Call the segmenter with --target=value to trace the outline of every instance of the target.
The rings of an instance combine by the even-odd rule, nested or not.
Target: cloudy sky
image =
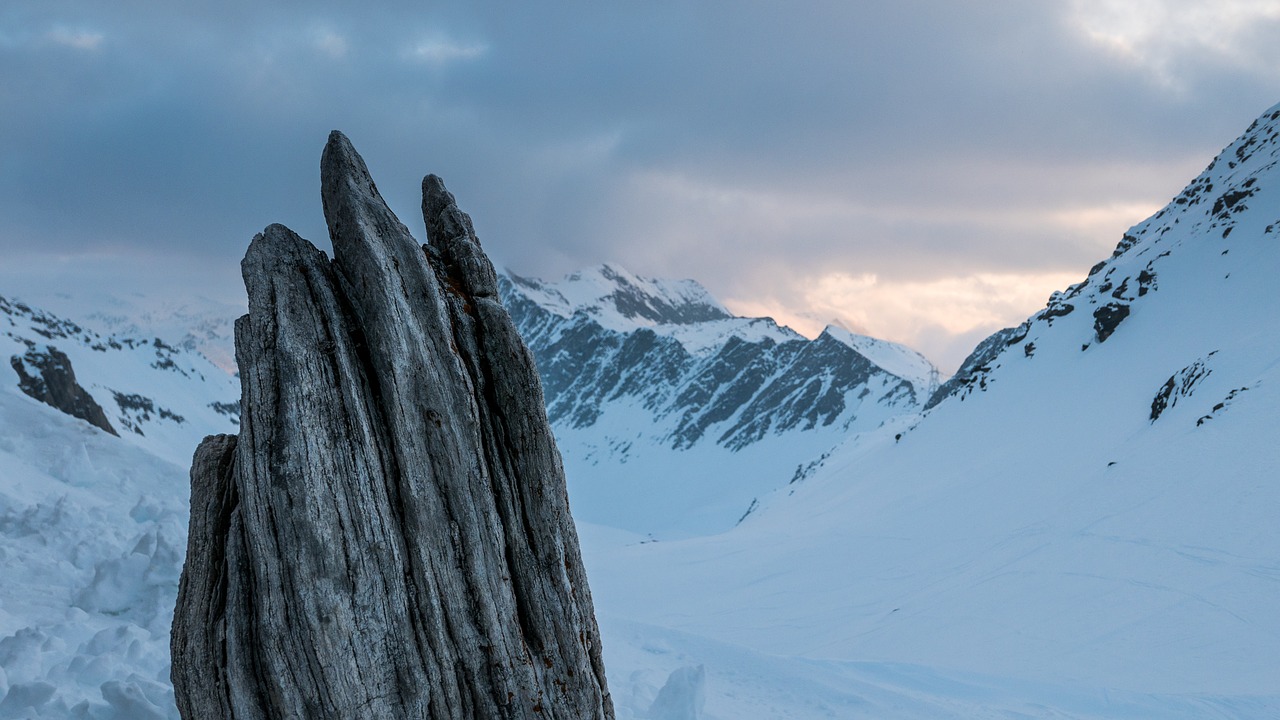
[[[239,300],[238,261],[253,233],[280,221],[327,248],[318,192],[318,158],[329,129],[344,129],[364,156],[389,201],[411,228],[421,229],[416,192],[424,172],[440,173],[473,217],[483,243],[497,262],[520,274],[550,278],[608,260],[646,276],[695,277],[738,313],[773,316],[811,335],[832,319],[863,332],[912,344],[950,371],[985,333],[1023,319],[1109,252],[1124,230],[1164,204],[1262,111],[1280,100],[1280,0],[1045,0],[826,2],[421,3],[322,2],[6,0],[0,9],[0,280],[76,288],[102,281],[128,288]]]

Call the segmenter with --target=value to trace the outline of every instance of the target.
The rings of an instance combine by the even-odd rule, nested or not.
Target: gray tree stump
[[[236,351],[242,382],[241,435],[206,438],[193,458],[190,540],[173,626],[173,683],[182,717],[248,720],[283,718],[612,718],[593,607],[569,510],[561,461],[549,428],[533,360],[497,296],[496,276],[466,216],[435,175],[423,180],[423,208],[430,245],[420,247],[383,201],[361,159],[343,134],[333,132],[321,160],[322,199],[336,259],[332,260],[284,226],[273,225],[254,238],[242,264],[250,311],[236,323]]]

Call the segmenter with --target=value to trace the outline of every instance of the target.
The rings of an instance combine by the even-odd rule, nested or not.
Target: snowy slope
[[[228,373],[235,372],[234,341],[234,320],[247,310],[243,305],[233,305],[199,296],[177,298],[158,294],[153,291],[106,292],[99,290],[64,287],[22,287],[15,295],[46,312],[74,318],[83,327],[104,335],[153,338],[160,337],[175,348],[203,355],[216,366]]]
[[[809,478],[770,499],[738,528],[720,536],[665,543],[596,545],[589,563],[595,596],[611,614],[775,656],[818,658],[824,666],[855,661],[893,668],[918,667],[940,679],[973,672],[1000,689],[1034,699],[1026,714],[1035,717],[1280,717],[1280,492],[1280,298],[1274,280],[1280,264],[1280,109],[1277,105],[1228,148],[1164,210],[1127,232],[1114,254],[1020,327],[1004,334],[933,409],[908,432],[885,428],[850,439]],[[954,692],[971,699],[971,687],[961,683]]]
[[[916,413],[937,386],[937,370],[920,355],[902,346],[830,328],[812,342],[767,318],[734,318],[697,282],[643,279],[609,264],[551,283],[505,274],[499,282],[506,304],[538,362],[550,418],[564,459],[576,516],[583,520],[668,538],[717,532],[730,528],[755,506],[756,498],[804,475],[806,465],[850,434]]]
[[[742,718],[1272,718],[1280,716],[1280,533],[1274,521],[1279,508],[1280,306],[1272,279],[1280,265],[1280,105],[1261,119],[1163,212],[1130,230],[1114,255],[1022,326],[992,338],[927,414],[893,414],[849,432],[827,425],[839,449],[799,463],[793,482],[771,495],[737,527],[720,535],[670,541],[589,522],[579,527],[603,634],[606,664],[619,718],[730,720]],[[43,343],[68,353],[78,377],[122,432],[116,438],[21,394],[15,373],[0,390],[0,717],[176,718],[167,681],[167,631],[186,530],[186,464],[196,435],[234,428],[230,417],[201,409],[234,398],[202,361],[166,340],[108,338],[8,299],[0,324],[10,357]],[[677,421],[654,432],[645,394],[620,394],[564,448],[661,432],[669,443]],[[663,337],[699,358],[658,319],[610,329],[576,309],[542,325],[633,343]],[[708,443],[680,451],[681,464],[649,468],[715,482],[740,471]],[[767,434],[734,456],[765,464],[770,441],[791,453],[805,435]],[[113,390],[148,398],[185,422],[152,413],[144,420],[113,401]],[[655,504],[644,512],[679,512],[686,497],[633,493]],[[599,464],[625,469],[623,445],[596,445]],[[831,330],[817,356],[859,343]],[[858,354],[884,370],[894,355]],[[657,385],[659,376],[640,375],[635,386]],[[731,327],[732,319],[714,317],[698,323]]]
[[[206,434],[237,430],[239,382],[201,356],[153,336],[108,335],[11,298],[0,299],[0,370],[7,375],[0,389],[0,594],[0,717],[68,717],[130,720],[176,716],[168,676],[168,634],[186,540],[189,489],[186,471],[196,443]],[[116,436],[25,395],[9,359],[16,358],[25,371],[35,372],[27,358],[55,352],[66,354],[78,384],[98,403]]]
[[[239,381],[198,352],[185,350],[154,335],[104,334],[17,300],[0,296],[0,370],[11,378],[0,385],[17,393],[18,375],[9,367],[11,358],[52,347],[68,356],[77,380],[102,407],[113,428],[125,439],[179,466],[187,466],[196,443],[209,432],[235,432],[238,423]]]
[[[188,507],[185,469],[4,387],[0,397],[0,517],[0,698],[0,717],[40,716],[136,719],[176,717],[168,675],[168,635],[186,541]]]
[[[650,279],[637,276],[615,265],[603,265],[573,273],[556,283],[548,283],[529,278],[524,278],[508,272],[503,274],[520,293],[546,310],[565,318],[582,311],[607,329],[626,332],[645,327],[671,326],[698,322],[731,319],[732,315],[699,284],[691,280]]]

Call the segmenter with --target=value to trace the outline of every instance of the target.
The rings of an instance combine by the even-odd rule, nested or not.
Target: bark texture
[[[236,325],[237,358],[242,380],[242,434],[207,438],[193,459],[190,545],[173,626],[173,681],[183,718],[612,718],[594,613],[569,510],[561,462],[552,438],[532,358],[497,296],[496,276],[466,216],[435,175],[423,180],[423,210],[430,244],[422,247],[384,204],[363,162],[343,134],[331,134],[321,162],[323,204],[335,254],[334,261],[282,225],[272,225],[254,239],[242,264],[250,311]]]

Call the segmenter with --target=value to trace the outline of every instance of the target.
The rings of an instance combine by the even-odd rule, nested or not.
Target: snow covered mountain
[[[832,329],[808,342],[767,321],[735,319],[695,284],[648,281],[605,267],[552,284],[507,277],[503,289],[545,368],[600,623],[618,718],[1271,718],[1280,716],[1280,529],[1280,442],[1280,301],[1273,279],[1280,264],[1280,110],[1271,108],[1161,212],[1127,232],[1113,255],[1023,324],[984,340],[954,379],[931,394],[929,369],[907,352]],[[119,333],[60,307],[58,316],[8,298],[0,302],[0,339],[11,373],[0,396],[0,718],[176,718],[167,672],[169,620],[186,540],[188,456],[202,434],[234,431],[237,382],[165,332]],[[771,383],[783,399],[810,385],[783,381],[802,356],[847,358],[818,368],[811,398],[841,398],[841,412],[802,413],[800,403],[772,402],[759,438],[742,417]],[[751,397],[738,401],[714,370],[739,351],[767,369]],[[843,373],[862,365],[841,344],[885,373],[865,399]],[[711,536],[669,539],[732,525],[755,494],[761,505],[732,530]],[[876,390],[906,399],[907,382],[913,403],[881,408]],[[650,357],[676,361],[670,387]],[[683,391],[712,387],[705,401],[680,401]],[[737,410],[717,420],[717,401]],[[723,491],[745,493],[717,505]]]
[[[99,408],[95,425],[109,433],[119,435],[157,456],[181,466],[190,463],[190,447],[211,431],[234,432],[238,422],[240,391],[238,381],[199,352],[181,348],[155,336],[129,333],[105,334],[27,304],[0,296],[0,355],[9,360],[24,394],[50,404],[39,391],[57,393],[57,385],[65,383],[79,384],[90,405]]]
[[[1280,529],[1275,520],[1280,504],[1280,299],[1275,280],[1280,264],[1280,106],[1275,106],[1226,149],[1163,210],[1126,233],[1113,254],[1020,326],[998,333],[980,345],[957,378],[938,392],[932,409],[907,432],[887,428],[850,439],[808,479],[771,498],[738,528],[717,537],[644,545],[603,534],[588,562],[600,604],[629,619],[774,656],[821,659],[820,667],[912,668],[922,687],[936,687],[940,673],[993,717],[1280,717]],[[840,716],[910,716],[901,706],[872,706]],[[707,685],[731,681],[736,669],[706,663]]]
[[[246,311],[243,305],[233,305],[204,297],[173,298],[151,291],[143,292],[133,288],[119,292],[109,292],[99,289],[36,287],[27,285],[13,293],[47,313],[73,318],[84,328],[101,334],[133,337],[162,338],[174,348],[200,354],[227,373],[235,372],[234,339],[234,320]]]
[[[608,264],[547,283],[507,273],[499,279],[504,301],[535,356],[543,379],[547,408],[566,464],[576,516],[587,521],[663,536],[709,533],[729,528],[748,511],[754,498],[803,475],[804,465],[851,433],[865,431],[918,411],[937,385],[937,371],[923,356],[905,347],[829,327],[813,342],[767,318],[736,318],[695,281],[650,280]]]
[[[613,265],[601,265],[550,283],[503,272],[499,285],[510,312],[535,355],[543,380],[548,410],[566,465],[576,515],[585,520],[667,538],[727,530],[751,509],[756,498],[804,475],[813,459],[839,443],[847,433],[908,421],[938,386],[938,371],[915,350],[831,326],[813,342],[767,318],[736,318],[695,281],[643,279]],[[113,334],[136,343],[163,336],[166,347],[190,357],[201,355],[225,370],[234,369],[233,320],[243,310],[205,299],[174,300],[135,293],[120,295],[61,291],[36,294],[42,306],[76,318],[82,333]],[[231,381],[224,404],[239,395]],[[112,390],[96,389],[108,406]]]
[[[175,717],[168,675],[168,633],[187,536],[188,468],[193,445],[210,432],[236,432],[239,409],[239,381],[201,356],[151,335],[104,334],[14,299],[0,297],[0,350],[9,378],[0,385],[0,706],[0,717],[150,718]]]
[[[169,677],[168,634],[187,534],[189,454],[203,435],[237,430],[239,383],[186,343],[146,334],[106,332],[109,326],[149,332],[174,316],[139,313],[139,306],[107,302],[120,311],[106,316],[101,297],[86,301],[75,320],[8,297],[0,299],[0,348],[10,357],[11,380],[0,384],[0,592],[0,717],[90,718],[120,720],[176,717]],[[823,386],[849,387],[853,369],[877,377],[877,387],[917,408],[928,387],[930,367],[907,350],[833,329],[812,343],[768,321],[733,318],[696,285],[649,283],[641,301],[671,314],[657,317],[617,314],[608,330],[593,328],[598,298],[576,298],[569,317],[548,317],[526,300],[525,311],[544,320],[548,347],[572,348],[557,332],[572,328],[591,333],[620,376],[653,371],[664,357],[676,357],[689,378],[695,378],[729,347],[761,364],[775,363],[763,379],[785,389],[784,377],[812,370]],[[731,485],[739,480],[721,469],[725,458],[748,458],[726,472],[743,472],[762,449],[781,450],[775,466],[785,482],[809,451],[797,439],[818,434],[820,450],[837,442],[846,424],[865,421],[866,411],[837,410],[806,418],[792,398],[789,411],[775,414],[760,437],[736,449],[714,442],[733,422],[705,422],[702,436],[677,449],[671,424],[648,432],[652,443],[627,457],[667,459],[667,471],[686,487],[707,482],[701,498],[686,490],[652,498],[651,516],[679,515],[690,496],[714,508],[716,483]],[[612,685],[638,705],[680,708],[700,693],[697,674],[678,667],[661,701],[656,698],[679,654],[652,660],[646,651],[664,632],[617,623],[604,629],[614,653]],[[584,434],[623,427],[619,408],[643,409],[642,396],[621,393],[611,402],[562,403],[561,408],[596,408],[598,420],[581,428]],[[631,367],[618,366],[618,347],[659,335],[684,341],[670,356],[641,354]],[[785,667],[740,655],[731,647],[722,662],[744,663],[756,673],[791,672]],[[724,505],[730,523],[740,515],[750,499],[742,495]],[[62,312],[75,311],[76,298],[60,295]],[[822,395],[838,407],[851,391]],[[179,323],[170,330],[189,341],[196,336]],[[787,690],[785,680],[767,686],[766,696]],[[642,428],[655,422],[653,410],[637,416]],[[915,383],[875,368],[892,366]],[[606,475],[608,464],[581,463]],[[570,387],[589,376],[568,374]],[[216,344],[226,339],[216,334],[204,338]],[[794,425],[778,433],[773,422]],[[774,488],[779,479],[759,473]],[[698,407],[681,408],[692,419]],[[689,458],[705,464],[678,465]],[[635,716],[624,707],[619,717]]]

